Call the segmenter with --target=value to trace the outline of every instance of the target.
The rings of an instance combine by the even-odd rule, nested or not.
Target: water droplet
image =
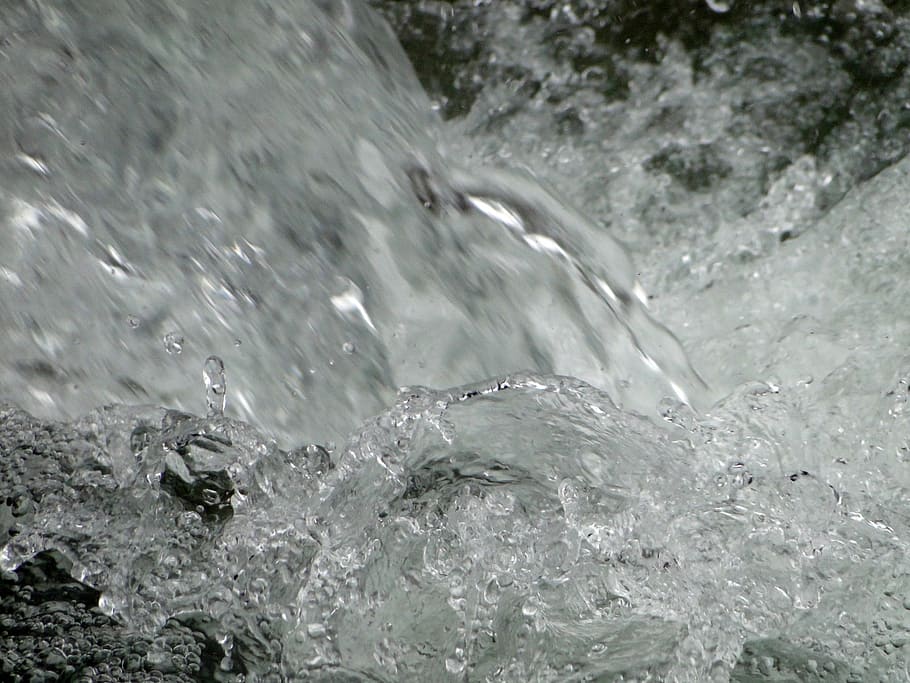
[[[355,351],[355,347],[353,343],[349,341],[345,341],[342,347],[343,351],[348,354],[353,354]]]
[[[219,493],[213,489],[206,488],[201,491],[201,497],[205,505],[212,506],[217,504],[221,502],[221,497]]]
[[[135,329],[139,327],[141,323],[141,319],[134,315],[128,315],[128,323],[131,328]]]
[[[206,389],[207,413],[209,417],[223,416],[226,400],[226,387],[224,367],[223,361],[218,357],[213,355],[208,357],[205,362],[203,372],[203,377]]]
[[[326,636],[326,628],[324,624],[320,623],[312,623],[307,625],[306,630],[308,635],[312,638],[320,638]]]
[[[357,285],[347,278],[339,277],[336,280],[336,288],[340,293],[330,298],[331,303],[339,313],[348,318],[359,319],[368,326],[371,331],[376,332],[376,328],[364,305],[364,301],[362,291]]]
[[[174,331],[166,334],[163,339],[165,351],[169,354],[173,355],[177,355],[181,353],[185,341],[183,336],[178,332]]]
[[[451,674],[461,674],[465,669],[466,662],[463,648],[457,647],[452,656],[446,658],[445,662],[446,670]]]
[[[706,0],[707,6],[714,12],[722,14],[730,11],[733,5],[732,1],[726,0]]]

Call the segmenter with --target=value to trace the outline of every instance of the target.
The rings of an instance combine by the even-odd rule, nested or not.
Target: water
[[[494,4],[480,34],[492,55],[489,86],[473,91],[468,113],[441,122],[461,105],[428,97],[388,26],[359,3],[162,3],[31,4],[1,9],[4,135],[0,136],[0,391],[10,402],[0,417],[0,553],[5,674],[229,680],[548,681],[617,680],[909,680],[910,590],[907,443],[910,320],[900,307],[908,297],[908,162],[899,158],[901,128],[890,128],[892,157],[874,156],[860,100],[824,143],[804,134],[805,119],[775,123],[758,104],[787,100],[789,78],[845,92],[853,73],[890,70],[887,54],[848,73],[820,56],[818,46],[775,34],[792,52],[795,74],[780,75],[749,41],[735,42],[721,23],[699,73],[672,37],[641,44],[663,55],[650,62],[612,56],[616,89],[553,61],[551,28],[575,10],[573,49],[594,51],[583,2],[547,18]],[[499,79],[496,65],[521,65],[538,89]],[[78,584],[39,602],[53,571]],[[107,663],[91,659],[102,641],[129,648]],[[884,9],[862,6],[862,27],[882,20]],[[739,3],[711,4],[709,15],[743,12]],[[62,656],[44,659],[41,637]],[[887,105],[901,84],[877,96]]]

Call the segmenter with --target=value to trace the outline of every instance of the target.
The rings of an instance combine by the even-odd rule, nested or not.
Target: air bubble
[[[139,327],[141,323],[141,319],[134,315],[129,315],[127,320],[130,328],[135,329]]]
[[[226,387],[224,367],[223,361],[218,357],[213,355],[208,357],[205,362],[203,372],[203,377],[206,389],[207,417],[219,417],[223,415],[226,401]]]
[[[169,354],[174,355],[178,355],[182,352],[185,341],[183,336],[178,332],[174,331],[166,334],[163,339],[165,351]]]
[[[349,341],[345,341],[342,347],[343,351],[347,354],[353,354],[355,351],[355,347],[353,343]]]

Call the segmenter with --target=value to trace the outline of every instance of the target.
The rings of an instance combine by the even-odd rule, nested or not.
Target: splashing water
[[[654,320],[647,311],[647,296],[635,276],[635,269],[625,250],[607,235],[600,235],[598,249],[581,241],[580,236],[594,231],[579,228],[580,216],[574,214],[531,182],[500,172],[481,172],[457,178],[461,183],[459,190],[468,205],[514,232],[532,249],[565,262],[573,273],[610,311],[621,334],[627,335],[642,363],[669,386],[675,396],[683,403],[705,405],[707,387],[692,367],[683,349],[671,332]],[[621,344],[608,344],[610,357],[626,360],[621,354]],[[638,407],[645,411],[653,404],[653,397],[643,397]],[[615,329],[600,329],[600,334],[608,340],[616,336]],[[614,396],[623,396],[622,386],[612,386]]]
[[[227,397],[224,362],[216,356],[211,356],[206,359],[203,370],[203,376],[206,392],[207,416],[212,417],[223,417]]]
[[[712,229],[631,241],[639,268],[615,236],[684,228],[640,218],[677,187],[646,183],[647,166],[685,178],[685,163],[641,152],[654,136],[681,137],[675,115],[684,100],[696,120],[718,121],[731,112],[674,57],[631,75],[629,101],[659,103],[621,118],[612,104],[588,99],[578,139],[561,138],[537,100],[508,120],[480,99],[465,121],[440,124],[388,26],[359,3],[235,2],[220,10],[157,1],[134,5],[110,1],[92,7],[38,3],[4,5],[0,154],[0,390],[12,402],[0,408],[0,663],[9,675],[97,676],[246,681],[908,680],[910,619],[908,394],[910,321],[895,310],[910,297],[906,197],[910,163],[901,161],[821,214],[817,199],[828,183],[809,154],[769,179],[765,203]],[[525,57],[537,24],[511,17],[497,46]],[[97,661],[102,642],[136,643],[136,657]],[[517,168],[529,160],[551,188]],[[707,212],[698,182],[687,198]],[[621,169],[608,184],[599,182],[605,165]],[[41,638],[64,655],[38,653]],[[571,173],[596,177],[589,189]]]

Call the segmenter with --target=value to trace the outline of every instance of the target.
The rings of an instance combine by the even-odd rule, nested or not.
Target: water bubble
[[[496,605],[500,599],[502,591],[498,579],[494,575],[487,584],[483,593],[483,598],[485,602],[491,605]]]
[[[174,355],[178,355],[182,352],[184,341],[185,343],[184,337],[179,332],[173,331],[166,334],[163,339],[165,351],[169,354]]]
[[[450,573],[449,584],[449,592],[451,597],[457,599],[464,596],[466,586],[465,583],[465,579],[463,573],[457,568]]]
[[[707,7],[714,12],[721,14],[729,12],[734,2],[727,0],[706,0]]]
[[[558,495],[564,511],[567,518],[575,517],[578,511],[581,500],[581,494],[576,485],[569,479],[565,479],[559,484],[558,491]]]
[[[522,614],[527,617],[532,617],[537,614],[540,606],[540,602],[538,596],[532,595],[527,599],[522,607]]]
[[[134,315],[128,315],[128,323],[131,329],[135,329],[139,327],[141,323],[141,319]]]
[[[242,341],[238,338],[233,341],[235,347],[240,347],[242,343]]]
[[[343,351],[347,354],[353,354],[355,351],[355,347],[353,343],[349,341],[345,341],[342,347]]]
[[[730,478],[730,483],[735,488],[742,488],[752,483],[753,477],[746,467],[745,463],[738,461],[734,461],[727,467]]]
[[[334,467],[333,466],[328,451],[322,446],[315,444],[309,444],[304,451],[306,456],[305,465],[306,470],[311,474],[315,476],[321,476]]]
[[[208,357],[205,362],[203,372],[203,377],[206,389],[207,413],[209,417],[218,417],[223,415],[226,401],[226,387],[224,367],[223,361],[218,357],[213,355]]]

